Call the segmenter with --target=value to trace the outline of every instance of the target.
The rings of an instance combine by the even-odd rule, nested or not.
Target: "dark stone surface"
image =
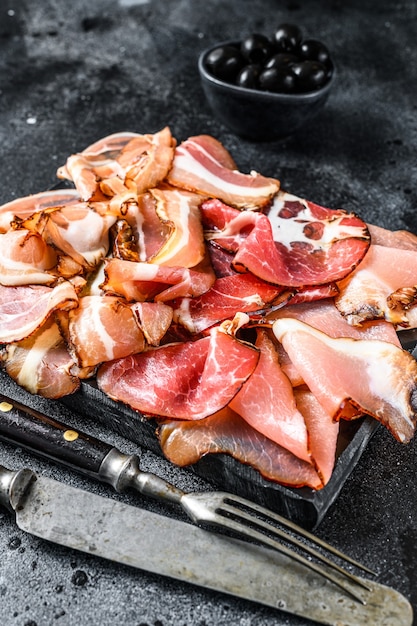
[[[415,85],[417,4],[412,0],[308,0],[209,0],[118,0],[19,0],[1,0],[0,9],[0,202],[45,189],[56,183],[55,170],[69,155],[108,133],[124,130],[153,132],[168,124],[178,141],[198,133],[211,133],[227,146],[244,172],[253,169],[281,179],[283,189],[325,205],[357,211],[367,221],[391,228],[407,228],[417,232],[416,201],[417,90]],[[19,531],[6,512],[0,512],[0,620],[5,626],[117,624],[149,626],[235,624],[240,626],[305,625],[309,621],[125,568],[49,545]],[[198,81],[196,60],[199,52],[216,41],[240,37],[254,31],[268,32],[282,21],[298,22],[310,36],[323,40],[332,51],[338,74],[331,97],[320,116],[296,135],[284,141],[263,144],[239,140],[211,116]],[[416,442],[403,446],[381,427],[373,439],[317,532],[323,537],[379,571],[378,581],[402,592],[417,610],[417,519]],[[24,465],[103,494],[110,491],[2,443],[0,447],[2,462],[12,468]],[[144,464],[186,488],[205,486],[198,478],[144,452]],[[77,425],[77,417],[56,405],[21,394],[13,385],[11,392]],[[137,447],[109,433],[101,433],[92,420],[83,427],[109,438],[128,452]],[[157,504],[143,502],[144,506],[160,510]],[[2,386],[8,390],[8,381],[2,376]]]

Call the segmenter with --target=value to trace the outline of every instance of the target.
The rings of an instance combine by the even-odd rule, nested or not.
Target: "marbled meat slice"
[[[19,229],[0,234],[0,285],[11,286],[38,284],[49,284],[55,281],[54,269],[57,263],[56,251],[44,241],[41,235],[31,232],[26,229]]]
[[[325,411],[335,419],[350,416],[344,410],[345,405],[352,404],[364,413],[374,417],[385,425],[399,442],[408,442],[414,434],[417,416],[417,361],[407,352],[389,342],[377,340],[360,340],[348,338],[334,338],[298,320],[287,318],[275,320],[272,331],[284,347],[309,388],[323,407]]]
[[[230,407],[255,429],[276,443],[287,449],[301,459],[311,463],[311,454],[309,449],[308,434],[304,417],[297,408],[292,386],[286,375],[282,372],[278,360],[278,356],[273,342],[264,329],[257,329],[256,347],[260,350],[260,356],[258,364],[254,372],[247,382],[230,402]]]
[[[167,177],[170,184],[211,197],[218,198],[235,207],[252,209],[261,207],[270,201],[279,189],[279,181],[272,178],[267,178],[255,172],[245,174],[231,167],[232,161],[226,149],[215,139],[207,135],[191,137],[176,147],[172,168]]]
[[[201,419],[216,412],[228,404],[255,369],[259,356],[259,351],[249,344],[240,341],[216,328],[208,336],[193,342],[187,342],[167,345],[103,365],[98,369],[97,380],[99,388],[113,399],[121,401],[146,415],[164,416],[176,419]]]
[[[191,465],[207,454],[225,453],[229,455],[238,461],[255,469],[266,479],[291,487],[301,487],[306,486],[315,489],[320,489],[323,485],[318,474],[312,465],[300,459],[284,448],[261,434],[230,409],[227,407],[213,415],[198,421],[181,420],[163,421],[158,428],[158,436],[162,450],[166,458],[175,464],[181,466]]]

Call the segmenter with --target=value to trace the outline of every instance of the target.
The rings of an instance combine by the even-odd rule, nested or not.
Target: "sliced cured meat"
[[[105,280],[101,287],[105,293],[121,296],[130,301],[142,301],[154,299],[161,302],[166,302],[179,297],[196,296],[200,295],[209,289],[215,283],[215,275],[209,263],[205,260],[199,265],[191,269],[180,267],[167,267],[154,264],[128,261],[117,259],[108,259],[105,264]]]
[[[202,198],[196,194],[173,189],[153,189],[151,193],[156,200],[156,212],[162,223],[169,226],[170,232],[166,241],[156,255],[150,258],[149,262],[170,267],[181,266],[185,268],[190,268],[196,266],[204,259],[206,252],[199,206]]]
[[[417,416],[417,362],[409,353],[388,342],[376,340],[357,340],[349,338],[332,338],[299,320],[285,318],[274,321],[273,328],[274,334],[284,347],[309,388],[328,414],[335,419],[342,417],[348,418],[349,414],[343,411],[345,405],[352,404],[366,414],[373,416],[385,425],[399,442],[408,442],[414,434]]]
[[[51,288],[46,286],[34,285],[11,287],[0,286],[0,343],[9,343],[19,341],[29,336],[37,330],[54,311],[61,310],[69,310],[78,306],[78,296],[74,287],[69,281],[64,281]]]
[[[307,302],[312,302],[329,298],[332,298],[338,295],[339,293],[336,283],[330,283],[325,285],[311,286],[313,287],[308,286],[298,289],[295,294],[291,298],[290,303],[295,304]]]
[[[272,178],[267,178],[255,172],[248,174],[242,173],[236,169],[231,169],[232,160],[226,149],[215,138],[205,135],[190,137],[176,148],[172,168],[167,177],[170,184],[211,197],[218,198],[234,207],[251,209],[261,207],[268,203],[277,192],[279,188],[279,181]]]
[[[154,197],[149,193],[138,196],[136,203],[129,203],[124,214],[124,218],[131,228],[139,261],[145,262],[156,255],[166,242],[172,230],[170,225],[161,221],[156,212],[156,202]]]
[[[376,225],[368,224],[368,229],[370,233],[372,244],[393,248],[412,250],[417,251],[417,236],[409,231],[401,230],[391,231]]]
[[[336,305],[339,310],[352,325],[360,325],[364,320],[377,319],[385,319],[396,325],[409,326],[406,307],[396,306],[391,309],[387,300],[393,292],[406,287],[412,287],[416,284],[417,268],[417,255],[413,250],[387,247],[372,244],[363,262],[354,272],[338,284],[340,295],[335,298]],[[396,304],[400,306],[401,300],[397,299]]]
[[[97,380],[100,389],[114,399],[121,401],[144,414],[169,417],[176,419],[201,419],[218,411],[228,404],[254,370],[259,357],[258,350],[251,346],[216,328],[208,336],[196,341],[167,345],[109,363],[103,365],[98,369]]]
[[[291,383],[281,369],[278,360],[278,356],[273,343],[264,329],[257,329],[256,347],[260,350],[260,356],[258,364],[253,374],[243,387],[230,402],[230,407],[254,428],[301,459],[311,463],[311,457],[308,441],[308,434],[304,418],[297,408]]]
[[[142,351],[145,347],[144,335],[138,324],[134,313],[130,307],[115,297],[107,296],[86,296],[80,298],[78,307],[70,312],[68,317],[67,340],[70,352],[78,365],[82,367],[91,367],[103,362],[124,357]]]
[[[144,135],[148,143],[144,151],[134,149],[135,145],[138,140],[134,139],[124,148],[118,160],[126,170],[126,181],[134,181],[138,194],[155,187],[165,179],[172,165],[174,156],[175,142],[168,127],[166,127],[159,132],[152,135]]]
[[[79,194],[75,189],[61,189],[47,191],[16,199],[0,206],[0,232],[7,232],[11,227],[12,222],[17,218],[26,219],[36,212],[41,212],[48,208],[60,206],[66,206],[77,203],[81,200]]]
[[[53,320],[49,320],[45,325],[28,338],[18,343],[9,344],[1,352],[1,358],[3,365],[9,376],[21,386],[31,393],[40,395],[47,398],[57,399],[77,391],[80,384],[80,378],[72,373],[73,361],[68,352],[57,325]]]
[[[184,326],[192,333],[198,333],[221,321],[234,316],[237,311],[244,312],[257,311],[265,307],[267,303],[282,298],[284,302],[290,295],[283,288],[268,284],[249,273],[245,274],[235,274],[218,278],[212,287],[199,297],[177,299],[170,304],[174,307],[174,321]]]
[[[158,346],[171,325],[173,317],[173,311],[171,307],[160,302],[138,302],[130,305],[131,308],[135,315],[141,329],[148,343],[153,346]]]
[[[228,407],[227,408],[207,418],[196,421],[182,421],[178,420],[162,423],[158,429],[158,436],[163,453],[167,459],[179,466],[187,466],[195,463],[206,454],[224,453],[257,470],[264,478],[291,487],[301,487],[306,486],[315,489],[320,489],[323,485],[316,471],[312,465],[292,455],[289,451],[275,443],[254,429]]]
[[[57,262],[57,256],[52,247],[48,246],[40,235],[24,229],[12,230],[0,235],[0,285],[13,286],[35,284],[48,284],[56,281],[56,276],[52,273]]]
[[[369,246],[369,237],[365,223],[352,214],[323,208],[284,192],[279,192],[268,212],[268,217],[261,213],[234,210],[216,201],[203,203],[201,207],[204,223],[216,229],[206,233],[206,239],[235,254],[232,264],[236,271],[249,271],[265,281],[290,287],[321,285],[335,282],[350,273],[363,258]]]
[[[298,387],[294,392],[297,407],[304,418],[308,432],[309,446],[314,463],[321,478],[325,486],[330,479],[333,471],[336,459],[336,452],[339,429],[339,422],[333,420],[331,416],[326,413],[323,408],[312,393],[305,387]]]

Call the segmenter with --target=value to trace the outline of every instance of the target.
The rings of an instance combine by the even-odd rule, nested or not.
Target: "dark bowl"
[[[328,81],[322,88],[306,93],[300,93],[288,94],[263,91],[241,87],[215,78],[207,69],[206,60],[211,51],[223,45],[239,45],[239,41],[227,41],[217,43],[201,53],[198,60],[198,65],[202,86],[207,100],[215,116],[234,133],[243,138],[258,141],[267,141],[285,138],[297,131],[318,114],[326,102],[334,82],[334,70]]]

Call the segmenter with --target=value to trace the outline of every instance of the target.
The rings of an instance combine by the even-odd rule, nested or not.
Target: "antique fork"
[[[344,583],[349,581],[370,591],[367,583],[339,565],[305,542],[298,539],[294,534],[300,536],[337,557],[370,574],[375,574],[371,570],[286,518],[248,500],[230,493],[218,491],[186,493],[155,474],[141,471],[137,455],[127,455],[107,443],[55,420],[0,393],[0,439],[22,446],[44,457],[77,470],[81,473],[110,485],[118,492],[134,489],[144,495],[181,506],[193,522],[200,526],[221,528],[273,549],[302,564],[332,582],[362,604],[367,603],[355,590]],[[317,561],[310,560],[277,539],[279,538],[305,552]],[[338,573],[341,578],[322,566],[320,562]],[[283,527],[292,532],[286,532]]]

